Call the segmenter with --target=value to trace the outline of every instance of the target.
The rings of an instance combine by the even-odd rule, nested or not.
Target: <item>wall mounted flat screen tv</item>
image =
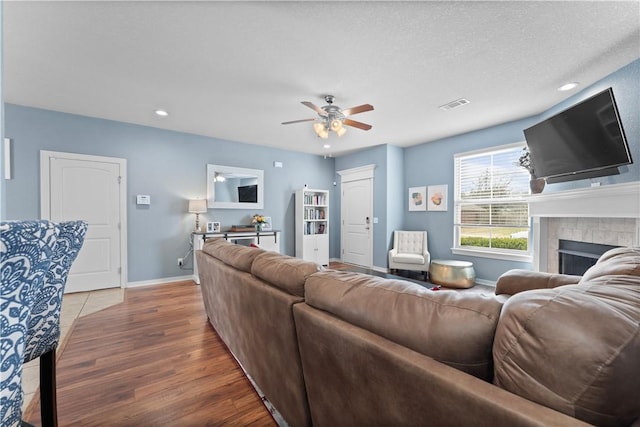
[[[238,201],[248,203],[257,203],[257,185],[249,185],[245,186],[238,186]]]
[[[547,178],[547,182],[556,182],[618,174],[618,166],[633,163],[614,97],[612,88],[609,88],[523,131],[534,165],[535,175],[540,178]]]

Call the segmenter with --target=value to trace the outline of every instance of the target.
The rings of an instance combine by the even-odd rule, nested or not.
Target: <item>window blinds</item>
[[[529,225],[528,203],[524,197],[529,194],[529,173],[517,163],[522,151],[522,145],[518,146],[455,156],[455,193],[454,208],[458,239],[457,245],[460,245],[460,238],[466,233],[490,239],[498,236],[507,237],[514,233],[528,231]]]

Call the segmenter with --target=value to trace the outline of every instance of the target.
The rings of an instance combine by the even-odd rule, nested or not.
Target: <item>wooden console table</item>
[[[266,231],[224,231],[211,233],[201,232],[193,232],[191,235],[193,251],[193,281],[200,285],[197,262],[195,252],[203,247],[205,240],[213,238],[223,238],[231,242],[247,246],[253,243],[257,245],[261,248],[270,251],[281,252],[280,247],[280,230],[270,230]]]

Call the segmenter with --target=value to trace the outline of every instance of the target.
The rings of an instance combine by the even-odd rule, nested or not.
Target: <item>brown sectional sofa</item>
[[[291,425],[311,425],[292,311],[293,305],[303,302],[303,286],[307,276],[319,270],[318,265],[293,258],[282,259],[279,254],[232,244],[222,239],[206,242],[202,251],[197,251],[198,262],[203,300],[210,322],[244,369],[268,399]],[[277,263],[274,258],[280,259]]]
[[[411,282],[382,279],[362,274],[327,270],[314,264],[275,253],[234,245],[223,240],[212,240],[196,253],[200,269],[203,299],[211,323],[260,390],[291,426],[390,425],[459,426],[575,426],[593,424],[607,426],[640,426],[640,249],[625,248],[608,252],[582,277],[515,271],[508,272],[498,281],[495,295],[472,291],[434,291]]]

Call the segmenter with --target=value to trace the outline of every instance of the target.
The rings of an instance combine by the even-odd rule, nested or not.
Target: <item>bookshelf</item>
[[[316,190],[304,188],[296,191],[295,202],[296,244],[296,257],[315,262],[322,265],[328,265],[329,261],[329,191],[325,190]]]

